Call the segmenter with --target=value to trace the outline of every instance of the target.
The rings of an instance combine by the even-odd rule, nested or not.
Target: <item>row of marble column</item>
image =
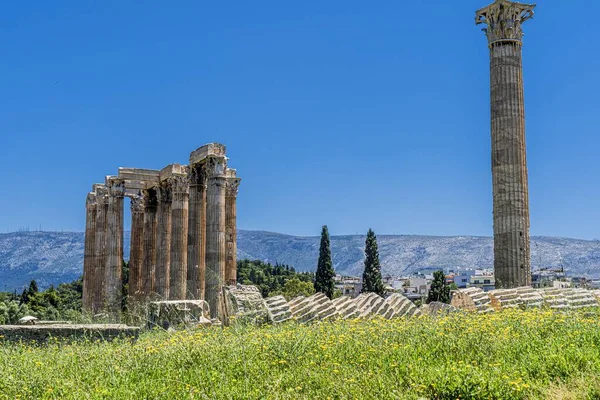
[[[216,316],[218,295],[223,284],[236,284],[236,203],[240,180],[233,169],[228,169],[224,156],[209,156],[199,162],[183,167],[143,189],[130,190],[128,180],[117,177],[107,177],[105,185],[94,185],[94,189],[87,197],[86,229],[84,259],[83,310],[94,314],[103,312],[118,313],[124,305],[122,279],[123,249],[123,197],[131,197],[131,238],[127,306],[148,301],[163,300],[204,299],[209,303],[212,315]]]

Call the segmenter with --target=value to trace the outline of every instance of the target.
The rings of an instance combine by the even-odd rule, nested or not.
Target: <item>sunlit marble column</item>
[[[169,181],[163,181],[158,188],[157,193],[158,200],[157,223],[157,240],[156,257],[155,280],[155,289],[156,297],[161,300],[167,300],[169,297],[169,281],[171,250],[172,214],[171,210],[172,198],[171,186]]]
[[[206,256],[205,299],[209,305],[212,318],[217,316],[217,301],[220,290],[225,281],[226,253],[225,205],[226,179],[225,175],[226,163],[226,158],[212,156],[207,159],[206,165],[208,181],[207,186],[207,195]]]
[[[122,310],[122,274],[123,252],[123,215],[124,181],[110,176],[107,180],[107,184],[109,191],[107,216],[106,257],[105,284],[106,282],[105,292],[107,309],[111,314],[116,315]]]
[[[82,307],[84,312],[89,313],[93,312],[93,284],[95,280],[95,263],[96,259],[95,248],[96,219],[97,209],[96,193],[92,192],[87,195],[86,204],[86,224],[84,248],[83,292],[82,301]]]
[[[105,289],[106,251],[107,223],[108,201],[109,194],[108,189],[105,185],[95,185],[96,200],[97,204],[95,239],[95,246],[94,269],[92,287],[93,303],[92,310],[93,314],[98,313],[105,309]]]
[[[183,174],[174,174],[170,179],[172,193],[171,214],[171,245],[170,270],[169,299],[174,300],[182,300],[186,298],[187,268],[188,249],[187,242],[188,236],[189,190],[187,172],[185,168]]]
[[[236,204],[238,191],[241,180],[236,177],[236,170],[232,169],[227,169],[226,173],[227,177],[226,182],[225,212],[226,228],[226,268],[225,281],[227,285],[235,285],[237,281],[237,209]]]
[[[128,296],[133,301],[138,301],[142,292],[142,268],[144,257],[144,222],[145,200],[142,194],[131,196],[131,229],[129,267],[129,273]]]
[[[157,192],[155,187],[144,191],[145,208],[144,217],[144,232],[143,255],[143,262],[141,274],[142,288],[142,293],[141,297],[144,301],[153,298],[153,294],[155,290],[155,272],[157,252],[157,204],[158,206]]]
[[[535,5],[511,2],[507,0],[497,0],[492,4],[476,12],[476,24],[487,24],[485,30],[488,40],[490,54],[491,116],[494,242],[494,267],[496,288],[511,288],[531,285],[530,232],[530,225],[527,164],[526,159],[524,93],[522,58],[522,23],[533,17]]]
[[[188,299],[196,300],[203,299],[204,293],[205,259],[205,237],[206,217],[206,176],[204,164],[196,164],[190,166],[189,181],[189,208],[188,231],[187,291],[186,295]]]

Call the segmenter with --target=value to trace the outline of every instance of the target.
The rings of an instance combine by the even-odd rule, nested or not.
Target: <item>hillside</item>
[[[82,273],[84,233],[76,232],[18,232],[0,235],[0,290],[19,290],[32,279],[36,279],[42,287],[75,279]],[[378,237],[383,273],[395,275],[405,274],[433,267],[451,268],[456,267],[469,267],[490,268],[493,264],[493,243],[491,238],[462,236],[446,237],[401,235],[383,235]],[[314,269],[318,255],[319,237],[301,237],[268,232],[239,230],[238,235],[238,257],[290,264],[301,271]],[[534,268],[545,267],[558,267],[562,264],[569,273],[579,275],[600,275],[600,243],[596,241],[549,237],[533,237],[532,242],[532,264]],[[353,275],[360,275],[362,267],[364,235],[331,236],[333,260],[337,272]],[[125,254],[129,253],[129,232],[125,233]]]

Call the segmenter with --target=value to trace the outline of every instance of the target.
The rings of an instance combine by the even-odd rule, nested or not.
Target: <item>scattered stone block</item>
[[[433,316],[444,315],[459,311],[459,310],[451,305],[440,302],[432,302],[428,304],[422,305],[419,309],[422,315],[428,315]]]
[[[491,300],[489,295],[481,289],[473,287],[469,288],[456,290],[453,295],[451,301],[451,305],[459,309],[462,309],[470,311],[475,311],[481,313],[486,313],[493,312],[494,310],[491,305]]]
[[[223,286],[220,300],[221,306],[221,320],[224,325],[230,325],[234,322],[257,324],[263,324],[269,321],[269,317],[267,307],[257,286],[247,285],[231,286]]]
[[[208,303],[203,300],[176,300],[172,301],[164,301],[150,302],[148,305],[148,320],[147,324],[148,328],[159,327],[164,329],[175,328],[183,326],[188,328],[200,325],[204,326],[208,325],[210,315]]]
[[[137,339],[139,334],[140,328],[117,324],[59,324],[55,325],[0,325],[0,341],[45,343],[53,339],[62,340],[94,340],[111,341],[117,338],[126,338]]]
[[[394,309],[395,313],[395,317],[407,317],[420,314],[420,312],[413,302],[406,297],[401,294],[395,293],[386,298],[386,302]]]
[[[283,296],[276,296],[265,299],[265,303],[267,310],[269,321],[275,323],[279,323],[287,321],[292,318],[292,313],[289,305],[286,300]]]
[[[351,319],[358,318],[360,315],[359,309],[353,299],[348,296],[342,296],[331,301],[335,307],[338,313],[338,316],[342,319]]]

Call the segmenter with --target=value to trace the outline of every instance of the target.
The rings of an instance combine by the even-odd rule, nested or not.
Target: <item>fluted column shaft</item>
[[[82,300],[82,307],[84,312],[91,313],[93,310],[93,285],[95,278],[95,259],[96,261],[95,244],[96,220],[97,208],[96,193],[89,193],[86,202],[86,225],[84,249],[83,291]]]
[[[145,191],[144,196],[145,203],[144,224],[143,262],[141,275],[142,289],[141,299],[145,301],[153,295],[155,288],[155,271],[157,252],[157,195],[155,189],[150,189]]]
[[[142,267],[144,259],[144,221],[145,201],[142,196],[133,196],[131,199],[131,215],[132,219],[131,226],[129,269],[128,297],[133,301],[137,301],[140,297],[143,290],[142,275]]]
[[[205,299],[209,305],[212,318],[217,316],[217,301],[220,290],[225,281],[226,254],[225,201],[226,178],[225,173],[226,163],[224,157],[211,157],[207,159],[207,173],[208,177],[207,190],[206,260],[205,293]]]
[[[172,215],[171,208],[172,198],[171,187],[168,182],[162,182],[158,189],[157,234],[156,264],[155,273],[155,293],[159,299],[164,300],[169,298],[170,269],[171,249]]]
[[[511,288],[531,285],[530,239],[530,226],[527,167],[525,141],[525,123],[522,54],[522,24],[533,17],[535,5],[513,2],[505,0],[498,0],[476,12],[476,24],[484,24],[490,51],[491,121],[494,238],[494,262],[496,288]]]
[[[228,177],[226,184],[225,212],[226,228],[226,267],[225,282],[229,285],[235,285],[237,281],[237,206],[236,208],[238,190],[240,182],[240,179],[235,177]]]
[[[114,315],[120,313],[122,306],[122,274],[123,252],[123,211],[124,189],[123,182],[116,180],[111,182],[110,181],[107,217],[107,227],[106,248],[107,252],[106,261],[105,279],[106,283],[106,300],[107,310]]]
[[[171,178],[172,196],[171,248],[169,300],[182,300],[186,298],[187,271],[187,261],[188,248],[187,243],[188,235],[189,189],[187,175],[180,176],[176,175]]]
[[[189,207],[188,230],[188,242],[187,291],[186,295],[188,299],[196,300],[204,298],[205,253],[205,239],[206,213],[206,177],[204,165],[190,165],[189,186]]]
[[[492,141],[492,161],[494,216],[494,264],[497,287],[506,288],[530,285],[530,226],[528,188],[525,142],[525,122],[522,71],[521,44],[514,42],[492,45],[490,54],[491,58],[491,119]]]
[[[105,281],[106,259],[107,252],[106,249],[107,225],[108,199],[108,189],[104,186],[96,188],[97,210],[96,216],[95,247],[94,267],[93,280],[91,285],[92,289],[93,302],[92,311],[95,314],[105,309]]]

